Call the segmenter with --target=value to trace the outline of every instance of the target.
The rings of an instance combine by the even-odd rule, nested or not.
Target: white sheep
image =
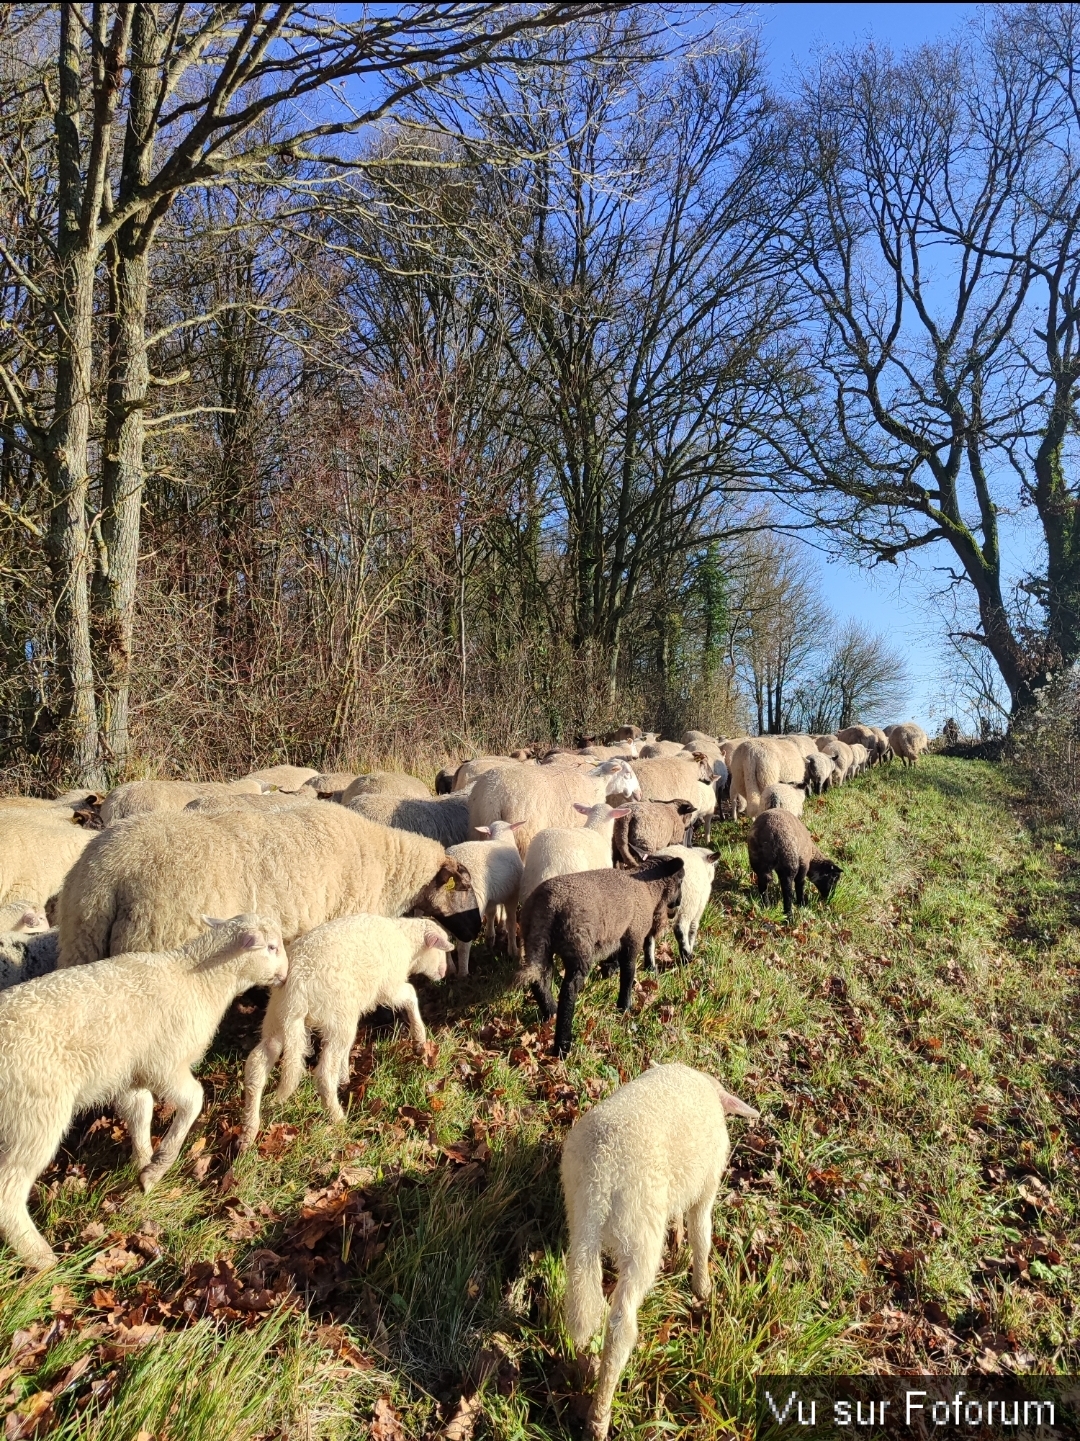
[[[446,954],[454,948],[444,931],[428,919],[398,919],[362,914],[333,920],[307,933],[289,947],[289,975],[284,987],[272,994],[263,1022],[260,1043],[248,1055],[244,1076],[244,1118],[240,1149],[249,1148],[258,1134],[261,1118],[261,1099],[269,1072],[280,1058],[281,1068],[275,1099],[282,1102],[294,1092],[302,1076],[312,1031],[321,1034],[321,1050],[314,1077],[321,1099],[335,1122],[344,1117],[336,1091],[348,1082],[350,1053],[360,1018],[381,1005],[406,1012],[414,1045],[421,1049],[427,1037],[410,975],[423,974],[437,981],[446,974]]]
[[[347,805],[359,796],[375,796],[428,799],[432,796],[430,788],[418,778],[402,772],[376,771],[358,776],[341,792],[341,803]]]
[[[761,794],[761,810],[782,809],[793,815],[801,817],[804,809],[805,793],[802,788],[784,783],[767,786]]]
[[[249,781],[255,781],[282,791],[297,791],[310,780],[318,776],[319,772],[313,768],[284,764],[280,764],[254,771],[242,779]]]
[[[277,916],[287,942],[330,919],[363,912],[397,916],[411,910],[430,915],[453,931],[467,922],[476,936],[480,921],[467,872],[435,842],[409,832],[377,825],[343,806],[318,802],[274,813],[240,809],[213,816],[187,811],[134,817],[96,834],[65,882],[57,908],[61,967],[78,965],[127,950],[159,950],[181,944],[198,931],[202,913],[233,914],[245,906],[257,906]]]
[[[509,756],[480,756],[462,763],[456,768],[451,784],[451,790],[455,792],[466,790],[483,774],[493,769],[518,766],[526,763]]]
[[[49,929],[49,924],[44,908],[21,899],[14,899],[0,904],[0,933],[39,933]]]
[[[0,934],[0,990],[49,973],[57,968],[59,932],[56,928],[40,930],[15,930]]]
[[[894,755],[906,765],[916,765],[920,754],[928,748],[928,739],[923,729],[913,722],[906,722],[888,727],[887,732],[889,744]]]
[[[561,1172],[569,1229],[565,1315],[568,1329],[580,1356],[603,1323],[605,1310],[601,1265],[604,1253],[613,1261],[619,1277],[612,1297],[596,1391],[589,1412],[589,1433],[599,1441],[607,1435],[615,1386],[638,1338],[637,1313],[659,1270],[668,1226],[686,1219],[692,1256],[692,1291],[702,1301],[710,1293],[709,1260],[712,1210],[730,1149],[725,1115],[732,1114],[755,1119],[759,1113],[726,1091],[714,1078],[677,1063],[655,1066],[619,1088],[575,1122],[563,1145]]]
[[[69,812],[58,813],[18,808],[0,811],[0,902],[18,899],[41,907],[60,891],[67,874],[97,833],[76,823]]]
[[[647,800],[689,800],[697,806],[700,796],[697,786],[702,782],[710,782],[712,775],[711,763],[689,756],[674,755],[634,761],[633,772],[639,782],[641,798]]]
[[[489,826],[477,827],[483,839],[450,846],[446,853],[466,867],[471,878],[478,908],[487,925],[488,942],[493,944],[496,915],[500,908],[505,919],[508,946],[511,956],[518,956],[517,915],[523,866],[513,834],[520,823],[496,821]],[[458,939],[455,943],[457,976],[467,977],[472,941]]]
[[[684,867],[680,902],[673,924],[681,961],[686,964],[692,961],[700,924],[711,895],[718,855],[707,847],[689,847],[673,843],[661,849],[655,855],[675,857],[683,861]],[[645,969],[655,969],[655,939],[649,935],[644,944]]]
[[[0,993],[0,1235],[28,1265],[41,1269],[55,1262],[54,1253],[32,1222],[26,1204],[33,1182],[50,1161],[75,1114],[97,1104],[110,1104],[127,1125],[142,1186],[147,1192],[174,1162],[203,1102],[203,1089],[192,1074],[234,998],[251,987],[281,984],[288,968],[284,946],[277,923],[246,913],[226,921],[206,920],[210,929],[178,950],[159,954],[127,954],[89,966],[42,976]],[[155,1098],[177,1108],[168,1130],[153,1153],[150,1127]]]
[[[583,826],[569,828],[555,827],[540,831],[531,841],[525,861],[519,896],[520,904],[544,881],[554,876],[608,868],[613,866],[613,837],[615,820],[629,814],[628,806],[613,808],[604,801],[590,807],[575,802],[574,810],[586,818]]]
[[[617,793],[629,799],[640,796],[640,787],[628,761],[613,758],[583,772],[568,767],[525,764],[489,770],[478,777],[469,796],[470,826],[474,832],[496,820],[517,821],[522,823],[514,834],[523,859],[534,836],[544,829],[581,826],[577,805],[590,807]]]
[[[802,785],[806,778],[806,759],[798,746],[784,738],[769,735],[745,740],[734,752],[731,759],[731,794],[735,814],[745,813],[748,818],[753,818],[768,808],[763,799],[764,792],[771,786],[782,784]]]
[[[261,795],[265,784],[256,778],[247,777],[233,782],[193,782],[177,780],[144,780],[125,783],[112,790],[101,803],[99,813],[102,824],[107,826],[134,815],[158,812],[183,810],[192,800],[204,798],[218,798],[239,795]]]

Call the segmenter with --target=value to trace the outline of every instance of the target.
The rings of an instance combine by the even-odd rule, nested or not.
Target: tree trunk
[[[102,476],[101,560],[93,589],[93,628],[100,700],[102,742],[110,769],[118,776],[124,773],[130,749],[129,720],[133,623],[137,585],[141,512],[144,482],[145,408],[149,384],[146,326],[149,275],[148,250],[152,236],[142,211],[121,227],[110,250],[113,307],[109,336],[109,377]],[[121,204],[149,180],[152,168],[155,85],[161,50],[154,5],[146,3],[135,6],[131,44],[131,93],[119,192]]]

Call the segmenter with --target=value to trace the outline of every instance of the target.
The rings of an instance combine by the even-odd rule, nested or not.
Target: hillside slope
[[[691,1307],[686,1250],[672,1257],[641,1313],[641,1341],[616,1396],[615,1435],[655,1418],[668,1436],[730,1436],[755,1371],[1077,1369],[1080,1075],[1077,1064],[1078,861],[1026,832],[1009,771],[985,763],[931,758],[914,771],[878,770],[807,806],[807,824],[846,873],[829,908],[814,899],[793,930],[751,898],[742,827],[720,827],[718,883],[694,967],[643,978],[630,1020],[614,1011],[616,979],[590,978],[578,1010],[576,1049],[566,1065],[550,1061],[533,1005],[512,987],[513,968],[478,951],[474,976],[422,994],[433,1042],[422,1065],[392,1024],[360,1033],[346,1127],[327,1127],[308,1083],[281,1112],[271,1107],[259,1154],[234,1158],[242,1057],[257,1033],[258,1006],[240,1003],[203,1071],[209,1105],[175,1174],[148,1199],[132,1189],[119,1127],[86,1117],[38,1188],[37,1211],[51,1239],[68,1243],[70,1256],[56,1274],[24,1284],[5,1255],[0,1321],[11,1434],[116,1437],[356,1436],[422,1436],[540,1438],[579,1433],[575,1378],[558,1318],[563,1230],[557,1182],[558,1139],[577,1113],[653,1060],[681,1059],[711,1070],[764,1114],[754,1129],[735,1121],[733,1164],[715,1214],[714,1293],[703,1315]]]

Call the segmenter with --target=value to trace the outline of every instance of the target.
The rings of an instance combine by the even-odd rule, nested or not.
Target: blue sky
[[[901,567],[883,566],[874,571],[822,558],[819,562],[825,594],[840,620],[855,616],[887,634],[906,659],[912,683],[910,714],[931,733],[939,729],[944,718],[940,703],[944,662],[940,637],[941,625],[928,602],[927,589],[934,581],[934,567],[948,564],[948,552],[943,547],[940,554],[925,552],[917,562]],[[982,8],[974,4],[859,3],[779,3],[758,5],[753,13],[765,45],[773,81],[781,92],[794,84],[797,72],[819,50],[842,48],[871,39],[899,50],[947,36]]]

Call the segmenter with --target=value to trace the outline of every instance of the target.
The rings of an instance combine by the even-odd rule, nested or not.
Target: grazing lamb
[[[822,854],[802,821],[783,810],[770,810],[759,815],[747,838],[749,859],[760,896],[764,898],[771,873],[775,870],[781,889],[786,920],[793,921],[792,893],[800,906],[805,905],[805,882],[808,877],[818,890],[823,900],[828,901],[842,874],[842,868]]]
[[[684,867],[680,902],[673,924],[681,962],[685,964],[692,960],[700,924],[712,892],[717,854],[706,847],[691,847],[672,843],[657,854],[681,859]],[[650,935],[644,942],[644,969],[655,970],[655,938]]]
[[[612,1297],[597,1385],[588,1418],[589,1434],[598,1441],[608,1434],[614,1390],[638,1337],[637,1313],[660,1268],[668,1227],[686,1221],[692,1256],[692,1291],[702,1301],[710,1294],[709,1260],[713,1207],[730,1152],[726,1115],[756,1119],[759,1113],[725,1090],[715,1078],[678,1063],[654,1066],[619,1088],[577,1120],[564,1142],[561,1169],[569,1232],[565,1310],[567,1327],[581,1357],[604,1321],[606,1308],[602,1282],[602,1256],[608,1255],[619,1275]]]
[[[319,772],[311,767],[303,767],[286,764],[281,764],[254,771],[243,779],[256,781],[283,791],[297,791],[309,780],[318,776]]]
[[[647,863],[634,872],[601,870],[553,877],[539,885],[522,907],[521,920],[525,959],[521,980],[529,983],[545,1021],[557,1013],[553,1053],[564,1058],[570,1050],[575,1001],[593,964],[617,955],[620,974],[618,1005],[624,1013],[632,1007],[637,958],[647,937],[655,938],[678,913],[683,872],[682,860],[666,857]],[[553,958],[558,953],[564,970],[557,1008],[552,994]]]
[[[840,784],[850,779],[854,762],[854,758],[851,748],[845,743],[832,736],[827,736],[817,741],[818,750],[831,758],[835,764],[836,774],[833,784]]]
[[[16,899],[0,904],[0,934],[23,933],[30,934],[43,932],[49,928],[49,923],[43,908],[21,899]]]
[[[815,753],[806,757],[806,779],[808,787],[816,794],[821,794],[834,783],[837,773],[836,764],[832,757],[825,754],[815,748]]]
[[[289,949],[289,966],[286,984],[272,994],[262,1024],[261,1041],[248,1055],[244,1076],[244,1115],[240,1149],[248,1149],[258,1134],[261,1116],[261,1099],[269,1072],[280,1058],[281,1068],[275,1099],[282,1102],[293,1094],[302,1076],[312,1030],[321,1036],[321,1050],[315,1073],[318,1094],[335,1122],[345,1117],[336,1092],[349,1081],[350,1055],[360,1018],[382,1005],[407,1013],[414,1046],[422,1049],[426,1034],[410,975],[422,974],[440,981],[446,974],[446,953],[454,948],[443,930],[426,919],[398,919],[362,914],[332,920],[301,936]]]
[[[429,915],[452,932],[474,938],[481,925],[467,872],[437,843],[411,833],[374,824],[345,807],[315,804],[271,814],[238,810],[212,817],[189,811],[135,817],[95,835],[63,888],[58,909],[61,967],[76,965],[128,950],[167,949],[197,934],[202,913],[236,912],[243,904],[256,904],[278,917],[287,942],[330,919],[359,912],[396,915],[412,910]]]
[[[538,885],[553,876],[596,870],[611,867],[613,863],[613,835],[615,822],[628,814],[626,807],[613,808],[604,801],[590,807],[576,803],[574,809],[586,818],[583,826],[568,828],[549,828],[538,833],[531,842],[525,861],[519,896],[522,904]]]
[[[511,955],[518,956],[517,915],[523,865],[513,834],[518,823],[496,821],[489,827],[480,827],[482,840],[465,842],[448,847],[447,855],[466,867],[471,878],[477,907],[488,928],[488,943],[493,944],[496,913],[501,907],[505,915],[508,948]],[[455,944],[457,976],[464,977],[468,975],[471,940],[457,940]]]
[[[696,808],[690,800],[631,802],[623,808],[628,814],[616,821],[613,836],[613,858],[631,869],[665,846],[683,842],[696,814]]]
[[[849,744],[853,756],[852,766],[852,776],[861,774],[869,767],[871,755],[866,746],[859,742]]]
[[[457,845],[467,840],[470,834],[468,797],[459,792],[432,798],[405,797],[389,794],[359,795],[347,803],[347,808],[379,824],[425,836],[445,846]]]
[[[68,812],[54,813],[17,808],[0,812],[0,902],[18,899],[41,907],[59,892],[67,874],[84,850],[95,838],[95,832],[78,824]]]
[[[400,772],[378,771],[358,776],[346,787],[341,796],[341,803],[346,805],[359,796],[376,796],[427,799],[431,798],[430,788],[416,777]]]
[[[179,949],[160,954],[128,954],[87,967],[41,976],[0,993],[0,1235],[27,1264],[42,1269],[56,1261],[53,1252],[32,1222],[26,1204],[33,1182],[50,1161],[75,1114],[97,1104],[110,1103],[128,1127],[143,1190],[149,1191],[174,1162],[203,1102],[203,1089],[192,1074],[234,998],[251,987],[281,984],[288,966],[280,930],[274,921],[246,913],[226,921],[206,921],[210,929]],[[176,1106],[175,1114],[155,1153],[151,1148],[151,1120],[155,1098]]]
[[[878,747],[876,734],[872,727],[860,724],[844,727],[835,734],[837,739],[852,747],[859,744],[866,748],[871,764],[877,755]]]
[[[103,825],[107,826],[134,815],[156,812],[183,810],[194,799],[228,797],[239,794],[260,795],[264,790],[263,782],[252,777],[232,782],[192,782],[173,780],[150,780],[130,782],[117,787],[107,795],[101,803],[99,814]]]
[[[523,861],[533,838],[540,831],[556,827],[574,827],[583,824],[575,805],[590,807],[618,792],[621,797],[632,798],[641,792],[628,761],[612,759],[583,772],[557,766],[523,765],[487,771],[477,779],[469,796],[470,825],[473,831],[499,820],[523,822],[514,835]]]
[[[799,787],[786,784],[777,784],[768,787],[762,792],[761,801],[763,811],[780,809],[796,816],[802,816],[806,793]]]

